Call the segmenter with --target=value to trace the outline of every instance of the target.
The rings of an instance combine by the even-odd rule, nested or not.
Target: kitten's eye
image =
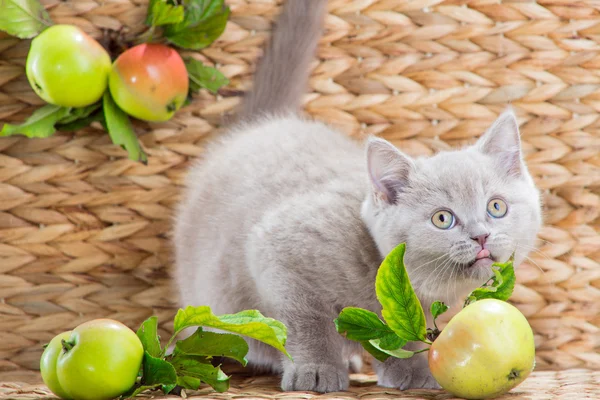
[[[432,218],[432,223],[437,227],[441,229],[449,229],[453,227],[455,222],[454,216],[451,212],[444,210],[435,213]]]
[[[489,215],[495,218],[501,218],[505,216],[507,212],[507,206],[505,202],[503,200],[499,199],[493,199],[488,203],[487,210]]]

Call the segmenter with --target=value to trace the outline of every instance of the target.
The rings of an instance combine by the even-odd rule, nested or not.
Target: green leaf
[[[348,339],[357,341],[361,341],[379,338],[394,332],[391,328],[386,325],[375,313],[364,309],[352,307],[345,307],[340,313],[338,318],[334,320],[337,331]]]
[[[174,24],[182,22],[184,19],[184,6],[170,4],[165,0],[150,0],[148,7],[148,12],[145,24],[149,26],[157,26],[169,24]]]
[[[368,342],[373,346],[373,347],[382,352],[391,356],[398,358],[408,358],[412,357],[415,353],[411,351],[405,350],[401,348],[391,349],[386,349],[381,346],[381,339],[373,339]]]
[[[217,93],[220,88],[228,84],[229,80],[218,70],[211,67],[205,66],[199,61],[192,58],[185,59],[185,64],[187,69],[190,83],[190,90],[194,91],[198,91],[203,88],[207,89],[213,93]]]
[[[431,313],[434,319],[434,320],[439,316],[446,312],[449,308],[445,303],[439,301],[435,301],[431,306]]]
[[[74,131],[90,125],[91,122],[95,121],[99,121],[103,119],[103,114],[101,108],[102,104],[100,101],[89,106],[77,108],[70,108],[68,114],[55,123],[54,127],[55,131]]]
[[[151,356],[148,351],[145,351],[143,362],[143,366],[142,385],[147,386],[168,385],[177,383],[177,374],[173,365],[167,361],[163,360],[163,359]]]
[[[164,394],[168,394],[178,385],[176,384],[170,384],[168,385],[162,385],[161,388]]]
[[[172,364],[180,377],[186,377],[185,384],[196,383],[188,378],[193,378],[198,379],[208,384],[218,392],[226,392],[229,388],[229,377],[218,367],[216,367],[209,363],[204,359],[189,355],[177,354],[172,358]]]
[[[206,356],[219,356],[231,358],[236,360],[244,366],[248,363],[245,357],[249,349],[247,342],[241,337],[236,335],[203,331],[202,328],[198,328],[194,334],[183,340],[176,343],[175,352],[191,355]]]
[[[48,104],[38,109],[23,123],[18,125],[6,124],[0,132],[0,136],[7,136],[19,134],[24,135],[30,138],[43,138],[51,136],[56,132],[55,125],[57,122],[69,116],[71,108],[62,107]]]
[[[53,25],[49,15],[42,4],[37,0],[0,0],[0,30],[22,39],[29,39],[35,37],[46,28]]]
[[[248,310],[233,314],[229,314],[218,316],[214,315],[208,306],[189,306],[184,309],[180,309],[174,319],[174,327],[175,335],[187,327],[196,326],[204,326],[231,332],[246,336],[257,340],[272,346],[291,358],[284,346],[287,338],[287,329],[284,324],[274,319],[265,317],[258,310]]]
[[[390,355],[373,345],[370,339],[378,339],[381,349],[394,350],[405,345],[407,341],[401,338],[374,313],[370,311],[359,308],[351,307],[345,307],[335,321],[337,331],[348,339],[360,342],[364,349],[380,361],[385,361]]]
[[[91,105],[85,107],[75,108],[71,108],[70,113],[59,121],[60,124],[67,124],[76,121],[80,119],[85,118],[97,110],[102,106],[101,102],[98,102]]]
[[[475,301],[490,298],[506,301],[510,298],[513,292],[516,280],[514,270],[513,261],[512,259],[505,263],[496,263],[492,265],[494,276],[485,284],[471,292],[466,301],[465,306]]]
[[[152,316],[143,322],[137,332],[137,335],[141,342],[145,351],[147,351],[151,356],[156,357],[160,357],[162,350],[160,344],[160,339],[157,333],[158,324],[158,320],[156,316]]]
[[[197,23],[214,15],[221,13],[225,5],[225,0],[183,0],[182,2],[186,10],[185,14],[189,19],[190,23]]]
[[[186,389],[193,390],[198,390],[199,387],[201,383],[201,380],[190,376],[179,376],[177,380],[177,385],[178,385]]]
[[[395,350],[402,347],[406,345],[407,341],[401,338],[392,332],[392,333],[386,335],[379,338],[378,346],[382,349],[387,350]]]
[[[103,96],[104,115],[109,134],[114,144],[124,147],[127,151],[130,159],[135,161],[139,161],[145,164],[147,163],[147,156],[140,145],[127,114],[118,107],[112,98],[108,89]]]
[[[82,117],[71,122],[64,123],[62,120],[54,126],[57,131],[65,132],[69,132],[76,131],[82,128],[89,126],[93,122],[98,121],[102,123],[104,122],[104,115],[102,109],[98,109],[89,116]]]
[[[382,314],[386,322],[399,337],[409,341],[424,341],[426,336],[426,322],[423,309],[413,289],[404,265],[405,244],[402,243],[390,252],[384,260],[379,268],[376,279],[376,291],[377,297],[383,308]]]
[[[129,391],[122,395],[120,398],[125,399],[134,398],[141,393],[147,390],[154,389],[161,385],[141,385],[139,386],[135,386]]]
[[[374,358],[381,362],[383,362],[387,360],[390,356],[390,355],[384,352],[379,350],[372,345],[368,340],[364,341],[361,341],[361,344],[365,350],[371,354]]]
[[[186,49],[197,50],[207,47],[215,41],[224,31],[230,12],[230,8],[226,7],[223,0],[184,0],[185,16],[183,21],[179,23],[165,26],[164,30],[164,34],[168,41],[175,45]]]

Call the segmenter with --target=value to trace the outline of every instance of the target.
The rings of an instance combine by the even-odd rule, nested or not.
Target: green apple
[[[142,120],[151,121],[165,121],[170,119],[183,104],[187,96],[189,87],[189,80],[186,67],[180,55],[173,49],[167,46],[159,44],[141,44],[124,51],[115,61],[109,79],[109,86],[112,97],[118,106],[129,115]]]
[[[46,29],[32,40],[26,63],[26,74],[29,82],[34,91],[44,100],[48,103],[66,107],[83,107],[97,102],[102,96],[108,86],[108,78],[111,68],[111,60],[106,50],[95,40],[79,28],[71,25],[54,25]]]
[[[136,381],[142,362],[144,351],[142,344],[136,334],[126,326],[120,322],[108,319],[98,319],[81,324],[72,331],[61,333],[52,340],[43,353],[40,364],[42,377],[45,383],[53,393],[64,399],[89,400],[106,400],[113,399],[123,394],[133,387]]]
[[[480,399],[493,398],[504,394],[524,381],[531,373],[535,364],[535,349],[533,332],[525,316],[514,306],[504,301],[493,299],[483,299],[469,305],[452,318],[432,345],[429,352],[429,366],[433,376],[444,389],[457,396],[467,399]]]
[[[62,351],[62,340],[68,340],[71,334],[71,330],[60,334],[54,337],[47,346],[42,355],[40,362],[40,367],[42,378],[44,382],[52,392],[61,398],[66,399],[71,399],[63,389],[58,380],[56,368],[58,358]]]

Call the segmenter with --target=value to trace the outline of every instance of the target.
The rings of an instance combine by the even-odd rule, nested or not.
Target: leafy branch
[[[113,100],[108,88],[103,98],[94,104],[81,108],[65,107],[49,104],[38,109],[23,122],[19,124],[4,124],[0,132],[0,136],[23,135],[30,138],[43,138],[51,136],[58,131],[71,131],[83,128],[94,122],[100,122],[108,132],[113,143],[120,146],[126,150],[130,159],[147,164],[148,158],[139,142],[129,117]],[[145,21],[149,29],[138,37],[141,43],[156,41],[167,42],[182,49],[197,50],[209,46],[224,32],[231,10],[225,5],[224,0],[150,0]],[[20,38],[32,39],[54,23],[39,0],[0,0],[0,30]],[[192,94],[202,89],[215,93],[223,86],[229,83],[228,79],[217,69],[204,65],[201,61],[190,58],[185,61],[189,82],[188,102],[192,98]],[[126,48],[128,44],[119,48]]]
[[[143,322],[136,333],[143,345],[145,352],[140,380],[124,397],[130,398],[146,390],[161,389],[166,395],[178,386],[185,389],[197,390],[203,381],[218,392],[228,391],[230,378],[217,366],[212,363],[214,357],[226,357],[238,361],[243,365],[247,364],[246,356],[249,349],[247,343],[239,334],[265,343],[277,349],[290,358],[285,348],[287,329],[284,324],[274,319],[266,317],[256,310],[247,310],[235,314],[215,315],[208,306],[190,307],[179,310],[174,319],[174,332],[163,349],[158,334],[158,319],[153,316]],[[175,341],[183,330],[191,327],[197,328],[193,334],[182,340]],[[205,331],[203,327],[227,331],[232,333],[221,333]],[[174,350],[169,354],[171,345],[175,342]]]
[[[381,305],[383,320],[372,311],[354,307],[344,308],[334,322],[338,332],[348,339],[361,343],[364,349],[380,361],[385,361],[388,357],[409,358],[418,353],[428,351],[429,347],[414,352],[401,348],[409,342],[421,342],[431,345],[440,334],[436,319],[450,308],[442,302],[437,301],[432,304],[430,310],[433,320],[434,328],[427,328],[423,308],[413,289],[404,264],[406,245],[402,243],[390,252],[380,266],[376,279],[376,294]],[[482,286],[470,293],[463,307],[481,299],[493,298],[505,301],[510,297],[514,288],[515,280],[513,261],[511,260],[505,263],[493,265],[494,276]]]

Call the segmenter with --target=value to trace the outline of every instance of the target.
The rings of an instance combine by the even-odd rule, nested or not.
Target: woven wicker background
[[[224,393],[217,393],[205,385],[199,391],[191,392],[186,391],[187,399],[194,400],[204,399],[225,400],[241,399],[246,400],[359,400],[460,400],[444,390],[427,390],[419,389],[402,391],[376,386],[376,377],[371,374],[350,374],[350,389],[345,392],[322,394],[311,392],[282,392],[279,386],[279,379],[272,376],[247,377],[240,373],[232,375],[230,390]],[[563,371],[535,371],[521,384],[506,394],[496,398],[498,400],[596,400],[600,397],[600,370],[571,369]],[[0,382],[0,400],[59,400],[45,386],[21,384],[13,382],[5,383]],[[147,392],[142,393],[139,399],[168,400],[180,400],[182,398],[174,395],[162,396],[160,392]]]
[[[474,140],[510,102],[519,116],[528,165],[544,195],[546,226],[541,233],[540,250],[517,272],[519,284],[512,299],[529,319],[536,333],[538,369],[588,368],[600,369],[600,102],[600,7],[595,1],[557,0],[537,1],[331,0],[325,33],[306,99],[307,112],[358,137],[372,132],[390,140],[412,155],[428,154]],[[169,330],[176,295],[169,287],[170,249],[168,239],[171,213],[190,158],[202,153],[204,141],[219,125],[224,115],[239,103],[239,91],[248,87],[253,67],[278,9],[279,0],[228,0],[233,12],[225,34],[208,50],[190,54],[220,68],[232,82],[218,97],[205,93],[168,123],[136,126],[150,159],[148,167],[128,161],[123,150],[112,145],[105,132],[92,128],[37,141],[21,137],[0,138],[0,381],[39,381],[37,369],[42,345],[56,334],[89,319],[105,316],[121,320],[134,328],[152,313],[160,318],[163,338]],[[146,0],[44,0],[55,22],[76,24],[99,39],[104,29],[122,30],[132,37],[142,29]],[[42,103],[28,87],[23,68],[29,43],[0,34],[0,122],[20,122]]]

